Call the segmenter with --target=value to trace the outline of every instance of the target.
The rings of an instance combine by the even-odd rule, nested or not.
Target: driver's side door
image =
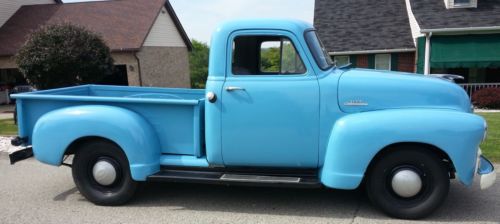
[[[306,61],[304,50],[293,34],[283,31],[267,31],[246,31],[238,32],[232,35],[228,56],[230,57],[226,80],[223,87],[222,96],[222,154],[225,166],[250,166],[273,167],[308,168],[318,167],[319,88],[317,78],[310,66]]]

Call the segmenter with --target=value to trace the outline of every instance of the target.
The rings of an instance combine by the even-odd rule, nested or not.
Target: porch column
[[[426,34],[425,52],[424,65],[424,75],[426,75],[430,74],[430,42],[432,34],[432,32]]]

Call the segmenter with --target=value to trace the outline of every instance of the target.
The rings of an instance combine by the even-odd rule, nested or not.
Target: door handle
[[[231,91],[242,90],[244,91],[245,89],[241,87],[228,86],[230,87],[226,87],[226,91],[230,91],[229,92]]]

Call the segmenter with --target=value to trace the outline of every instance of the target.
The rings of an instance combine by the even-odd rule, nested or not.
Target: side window
[[[375,69],[380,70],[391,70],[391,55],[389,54],[376,54],[375,57]]]
[[[273,36],[243,36],[235,38],[233,45],[232,72],[236,75],[276,75],[299,74],[304,74],[306,71],[304,64],[291,40],[285,37]]]

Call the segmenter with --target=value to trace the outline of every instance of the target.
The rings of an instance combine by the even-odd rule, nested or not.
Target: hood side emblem
[[[349,101],[344,103],[345,106],[368,106],[368,103],[361,100],[351,100]]]

